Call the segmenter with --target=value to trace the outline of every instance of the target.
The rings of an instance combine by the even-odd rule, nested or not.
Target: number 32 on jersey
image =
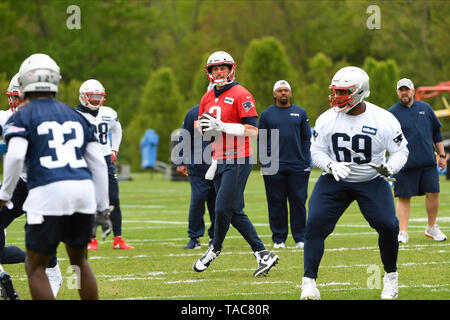
[[[48,147],[54,150],[56,155],[56,160],[54,160],[52,156],[44,156],[40,158],[40,164],[44,167],[51,169],[63,167],[67,165],[73,168],[78,168],[87,167],[86,161],[82,158],[78,160],[76,149],[82,147],[84,140],[84,134],[83,129],[80,123],[75,121],[67,121],[62,124],[55,121],[47,121],[40,124],[37,128],[38,135],[48,135],[53,136],[53,139],[48,141]],[[70,134],[74,137],[66,141],[64,135]]]

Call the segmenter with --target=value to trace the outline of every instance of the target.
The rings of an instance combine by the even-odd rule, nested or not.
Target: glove
[[[327,173],[331,173],[334,177],[336,181],[339,181],[340,179],[344,179],[348,176],[350,172],[350,168],[347,167],[352,163],[350,162],[338,162],[332,161],[334,162],[330,162],[327,166]]]
[[[210,166],[205,175],[205,179],[208,180],[213,180],[214,178],[217,167],[217,160],[212,160],[212,162]]]
[[[111,156],[111,163],[112,163],[116,160],[118,152],[119,151],[113,150],[112,149]]]
[[[202,132],[212,131],[210,130],[220,131],[224,131],[224,124],[221,120],[217,119],[210,115],[206,113],[205,113],[199,121],[201,127],[205,127]]]
[[[100,212],[97,212],[95,219],[94,230],[93,235],[94,233],[95,235],[97,226],[100,225],[102,229],[102,240],[104,241],[109,234],[111,233],[112,229],[112,225],[110,217],[110,212],[112,211],[111,206],[110,208]]]
[[[386,181],[388,181],[393,182],[397,180],[394,178],[390,178],[390,177],[393,173],[393,169],[388,165],[384,163],[377,164],[373,163],[368,163],[368,165],[374,169],[380,174],[381,174]]]

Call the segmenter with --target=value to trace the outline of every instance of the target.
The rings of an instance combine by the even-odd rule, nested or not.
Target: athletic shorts
[[[80,248],[86,247],[90,240],[95,217],[95,214],[86,214],[74,213],[73,215],[57,216],[44,216],[44,222],[40,224],[25,224],[25,240],[27,249],[45,255],[51,255],[55,253],[60,242],[63,242],[71,247]]]
[[[398,174],[394,175],[396,181],[394,184],[394,195],[398,197],[410,198],[410,197],[423,195],[426,193],[440,193],[439,179],[439,175],[436,166],[426,167],[401,170]]]

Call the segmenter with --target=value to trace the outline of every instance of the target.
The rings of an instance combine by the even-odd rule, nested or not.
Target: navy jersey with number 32
[[[36,99],[13,114],[6,123],[4,130],[4,137],[7,143],[14,137],[23,137],[29,141],[25,164],[27,168],[28,178],[28,189],[30,189],[58,181],[67,180],[79,180],[92,179],[91,174],[83,157],[87,144],[92,141],[96,141],[94,130],[86,120],[76,110],[53,98],[48,99]]]

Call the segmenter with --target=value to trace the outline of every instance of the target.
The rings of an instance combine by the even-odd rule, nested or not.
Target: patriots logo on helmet
[[[253,106],[254,108],[254,105],[252,101],[246,101],[248,102],[244,102],[242,105],[244,108],[247,113]]]

